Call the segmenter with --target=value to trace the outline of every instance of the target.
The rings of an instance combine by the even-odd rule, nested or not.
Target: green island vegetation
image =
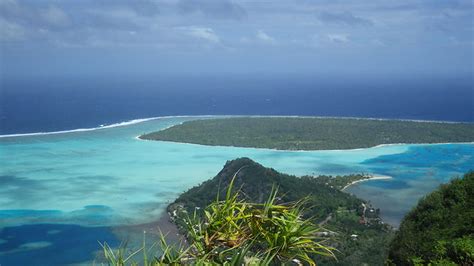
[[[383,223],[379,216],[380,211],[361,199],[340,190],[347,185],[371,177],[363,174],[340,176],[298,177],[280,173],[270,168],[266,168],[248,158],[240,158],[228,162],[215,177],[181,194],[167,209],[171,221],[178,227],[185,242],[170,244],[162,233],[159,242],[149,247],[144,243],[140,249],[131,252],[124,247],[113,249],[105,243],[102,245],[104,258],[108,265],[120,266],[129,265],[281,265],[402,265],[474,265],[474,172],[467,173],[462,179],[457,178],[422,199],[414,209],[406,215],[398,231]],[[136,259],[137,254],[143,254],[142,258]]]
[[[474,265],[474,172],[466,173],[463,178],[454,179],[449,184],[441,185],[440,188],[423,198],[413,210],[406,215],[390,247],[389,258],[395,265]]]
[[[310,256],[314,254],[333,257],[332,248],[323,244],[323,240],[317,234],[320,228],[308,220],[302,219],[303,201],[285,205],[275,204],[278,189],[273,189],[266,201],[260,204],[246,202],[240,199],[239,192],[233,192],[233,181],[231,181],[223,200],[217,199],[206,207],[203,211],[203,216],[198,216],[196,212],[191,216],[186,216],[184,224],[188,243],[177,246],[169,245],[162,233],[159,245],[163,253],[158,257],[153,257],[149,261],[146,244],[126,257],[122,250],[115,251],[105,244],[103,246],[105,256],[111,265],[127,265],[128,260],[139,252],[143,252],[143,265],[270,265],[299,264],[303,262],[309,265],[316,265],[314,261]],[[130,265],[140,265],[135,261],[130,261]]]
[[[168,208],[171,219],[176,223],[184,235],[188,234],[188,216],[195,213],[199,217],[205,217],[203,210],[219,197],[220,201],[225,199],[225,194],[222,190],[228,187],[234,174],[238,172],[233,185],[234,193],[238,191],[242,200],[259,204],[265,203],[266,195],[271,194],[274,187],[279,188],[274,203],[285,206],[291,203],[300,202],[304,199],[302,216],[320,227],[317,236],[324,238],[327,246],[333,248],[335,258],[314,254],[309,256],[320,265],[361,265],[365,263],[369,265],[382,265],[386,259],[388,247],[393,234],[392,228],[382,222],[379,216],[379,210],[373,208],[366,202],[352,195],[339,190],[351,182],[369,178],[365,175],[354,175],[333,177],[327,176],[314,177],[310,176],[297,177],[280,173],[272,169],[263,166],[247,158],[241,158],[227,162],[217,176],[183,193]],[[217,188],[221,188],[220,193]]]
[[[142,135],[140,139],[167,141],[208,145],[266,148],[285,150],[315,150],[367,148],[383,144],[400,143],[441,143],[474,142],[474,123],[450,123],[428,122],[343,118],[285,117],[234,117],[232,118],[207,119],[188,121],[164,130]]]
[[[384,224],[378,216],[379,212],[362,200],[340,190],[349,183],[370,177],[366,175],[303,177],[297,177],[279,173],[272,169],[266,168],[246,157],[227,162],[217,176],[185,192],[167,207],[170,218],[177,226],[185,238],[185,242],[169,244],[162,233],[158,242],[150,247],[144,242],[142,247],[134,251],[128,250],[125,245],[115,250],[106,244],[102,244],[104,260],[109,265],[119,266],[130,265],[308,265],[382,265],[386,259],[388,247],[393,234],[392,228]]]
[[[274,185],[266,198],[262,203],[249,202],[243,199],[244,192],[235,186],[238,175],[243,166],[234,173],[222,194],[215,194],[215,198],[206,204],[201,211],[196,208],[191,216],[181,207],[173,211],[176,219],[176,210],[181,218],[179,222],[180,228],[186,236],[187,244],[173,245],[168,244],[162,233],[159,244],[162,254],[158,257],[149,257],[149,249],[144,242],[142,248],[128,254],[124,248],[115,250],[106,244],[102,245],[105,258],[109,265],[121,266],[126,265],[139,265],[139,262],[132,260],[135,255],[142,252],[143,256],[141,264],[146,265],[266,265],[299,264],[316,265],[313,255],[334,257],[333,248],[324,244],[324,237],[318,235],[320,227],[304,217],[306,199],[279,205],[278,190]]]

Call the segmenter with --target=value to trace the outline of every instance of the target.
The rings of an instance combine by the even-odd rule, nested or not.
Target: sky
[[[129,0],[0,0],[0,73],[3,78],[14,77],[85,75],[173,75],[210,74],[214,75],[234,73],[267,74],[297,73],[341,76],[346,74],[359,75],[422,75],[473,76],[473,2],[469,0],[409,0],[385,1],[293,0],[256,1],[242,0]]]

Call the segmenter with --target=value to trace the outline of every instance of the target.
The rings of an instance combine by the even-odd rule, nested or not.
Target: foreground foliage
[[[319,227],[303,217],[304,201],[284,205],[275,203],[278,191],[275,187],[271,192],[269,198],[263,203],[249,203],[239,198],[239,191],[233,193],[235,174],[228,187],[223,201],[219,197],[204,209],[202,218],[196,212],[191,216],[187,216],[183,224],[187,233],[188,246],[169,246],[162,235],[160,244],[163,254],[148,261],[148,255],[145,246],[127,256],[123,248],[116,251],[104,243],[103,248],[105,257],[110,265],[118,266],[138,263],[131,260],[137,253],[144,253],[143,264],[150,265],[187,264],[210,265],[261,265],[293,263],[299,263],[304,262],[310,265],[315,265],[312,255],[318,255],[334,257],[332,248],[323,244],[323,239],[317,236]]]
[[[390,260],[397,265],[474,265],[474,171],[464,175],[463,179],[454,179],[449,184],[444,185],[421,200],[418,204],[403,220],[390,249]]]
[[[435,143],[458,142],[474,142],[474,125],[469,123],[447,123],[382,120],[356,119],[268,117],[242,117],[240,118],[210,119],[189,121],[164,130],[143,135],[139,138],[151,140],[159,140],[210,145],[268,148],[286,150],[317,150],[366,148],[382,144],[397,143]]]
[[[315,255],[311,257],[321,265],[382,265],[387,257],[389,243],[393,234],[391,227],[380,222],[377,209],[372,212],[367,211],[368,224],[360,224],[364,201],[352,195],[339,191],[347,184],[354,181],[368,178],[364,175],[353,175],[332,177],[328,176],[311,177],[311,176],[297,177],[280,173],[272,169],[263,166],[247,158],[241,158],[232,161],[228,161],[218,175],[183,193],[167,208],[175,223],[181,227],[183,234],[187,231],[185,222],[189,214],[196,212],[197,216],[204,217],[203,209],[214,202],[218,196],[221,200],[225,200],[225,193],[219,193],[217,188],[228,186],[234,173],[241,169],[234,182],[234,192],[239,191],[240,200],[261,204],[265,203],[266,198],[262,196],[272,193],[272,184],[278,185],[279,189],[275,200],[277,204],[282,205],[293,202],[298,202],[303,198],[307,199],[302,203],[305,209],[302,214],[304,218],[309,220],[316,224],[320,224],[321,230],[318,234],[328,238],[327,244],[337,249],[334,253],[337,259]],[[358,235],[354,239],[353,235]],[[365,203],[369,208],[369,204]]]

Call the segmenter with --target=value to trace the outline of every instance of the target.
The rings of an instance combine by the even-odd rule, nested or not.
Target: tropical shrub
[[[397,265],[474,265],[474,172],[466,173],[463,178],[457,178],[433,192],[420,201],[416,207],[404,218],[390,248],[389,259]]]
[[[160,243],[162,254],[154,257],[150,260],[145,246],[127,256],[123,249],[114,250],[104,243],[103,248],[107,264],[116,266],[129,265],[138,265],[137,261],[132,260],[135,255],[142,253],[144,257],[141,264],[148,265],[192,264],[205,265],[266,265],[287,263],[316,265],[312,255],[320,255],[334,257],[333,248],[326,246],[323,239],[316,235],[320,228],[308,219],[303,218],[304,200],[288,204],[275,204],[278,188],[273,188],[266,202],[262,203],[250,203],[240,199],[238,190],[233,193],[233,187],[238,171],[233,177],[227,189],[226,194],[222,201],[218,195],[215,201],[205,208],[203,217],[195,212],[187,217],[184,223],[186,228],[188,244],[171,245],[166,242],[165,237],[161,234]]]

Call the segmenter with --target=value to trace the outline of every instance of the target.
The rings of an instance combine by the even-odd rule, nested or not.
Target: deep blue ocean
[[[64,265],[80,263],[92,264],[103,241],[117,248],[123,240],[136,246],[141,243],[143,235],[142,225],[157,221],[165,211],[165,207],[183,191],[200,183],[218,173],[225,161],[240,157],[249,157],[281,172],[298,175],[363,173],[390,176],[391,180],[380,180],[358,183],[347,190],[381,207],[381,214],[385,221],[396,225],[418,200],[441,184],[472,169],[474,162],[474,144],[394,145],[355,150],[302,152],[193,145],[177,143],[141,141],[136,136],[168,127],[197,117],[173,117],[133,123],[119,127],[105,127],[95,130],[27,136],[0,137],[0,265]],[[401,78],[374,77],[370,78],[344,77],[256,76],[141,77],[109,77],[0,79],[0,135],[24,133],[46,132],[98,127],[136,119],[160,116],[193,115],[288,115],[386,118],[474,122],[472,78],[413,77]]]
[[[118,76],[96,77],[63,77],[16,79],[1,80],[0,97],[0,134],[43,132],[95,127],[133,119],[159,116],[223,114],[238,115],[292,115],[391,118],[474,122],[474,102],[472,77],[456,78],[416,76],[401,78],[385,77],[359,78],[354,76],[326,77],[275,75],[233,75],[216,77],[209,76],[165,77],[122,77]]]

